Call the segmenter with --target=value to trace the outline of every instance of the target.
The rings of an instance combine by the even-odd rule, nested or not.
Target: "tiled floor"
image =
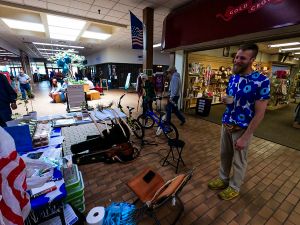
[[[179,126],[178,119],[172,118],[179,130],[180,138],[187,143],[183,151],[183,158],[187,167],[181,167],[181,172],[196,166],[195,172],[191,180],[182,191],[180,196],[184,203],[185,207],[184,213],[177,224],[187,225],[191,224],[195,225],[210,224],[251,224],[255,225],[266,224],[270,225],[283,224],[299,224],[300,218],[300,152],[259,138],[254,137],[249,150],[248,167],[246,178],[239,197],[231,201],[222,201],[217,196],[218,191],[212,191],[207,188],[207,182],[218,175],[220,126],[189,115],[185,126]],[[156,146],[146,146],[142,149],[140,157],[134,162],[127,164],[109,164],[99,163],[80,166],[85,184],[85,193],[86,213],[94,206],[103,206],[115,201],[133,201],[135,197],[126,185],[127,181],[145,167],[151,167],[162,175],[166,180],[175,176],[174,168],[161,166],[161,159],[167,154],[168,148],[165,137],[155,137],[155,130],[147,130],[146,136],[148,140],[154,141],[160,145]],[[44,112],[53,113],[52,109],[57,113],[63,113],[66,107],[62,104],[54,109],[48,101],[40,101],[38,95],[35,101],[38,109],[48,109]],[[175,214],[176,208],[169,206],[161,209],[158,215],[162,223],[168,225]],[[124,105],[128,104],[137,107],[137,97],[133,94],[128,94],[124,100]],[[122,91],[110,91],[102,98],[107,99],[121,95]],[[71,130],[64,131],[66,137],[73,135],[73,142],[79,141]],[[154,224],[151,219],[145,219],[142,224]],[[91,131],[93,125],[84,125],[87,130]],[[134,139],[136,145],[140,144]],[[79,126],[73,128],[78,130]]]

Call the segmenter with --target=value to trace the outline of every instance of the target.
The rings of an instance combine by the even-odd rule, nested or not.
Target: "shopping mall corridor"
[[[273,225],[281,224],[292,225],[299,224],[300,216],[300,152],[293,149],[258,138],[254,137],[250,146],[246,178],[239,197],[230,201],[221,201],[217,195],[218,191],[212,191],[207,188],[207,181],[218,176],[220,126],[193,116],[187,116],[187,123],[180,127],[178,120],[174,116],[172,119],[178,128],[180,139],[184,140],[186,144],[183,151],[183,159],[186,165],[180,167],[180,171],[185,171],[194,167],[196,168],[191,180],[182,191],[180,196],[185,206],[185,211],[178,223],[182,225],[224,224],[239,225],[245,224],[258,225],[264,224]],[[169,179],[175,176],[174,168],[169,166],[162,167],[160,162],[167,153],[168,147],[166,139],[161,136],[155,137],[155,130],[146,130],[146,139],[156,142],[159,146],[143,146],[139,159],[127,164],[111,164],[97,163],[78,167],[82,171],[85,188],[85,198],[86,212],[96,206],[104,206],[112,202],[126,201],[131,202],[136,198],[125,183],[145,167],[150,167],[162,175],[165,180]],[[50,103],[50,98],[48,97],[49,83],[43,82],[34,87],[35,98],[33,102],[34,109],[41,115],[65,113],[66,105],[61,103],[57,104]],[[65,137],[64,152],[68,152],[71,144],[83,140],[88,133],[96,130],[93,124],[63,128],[63,133]],[[168,205],[159,210],[158,216],[163,225],[169,225],[176,212],[176,207]],[[122,90],[109,90],[101,97],[102,101],[117,100],[123,92]],[[136,107],[138,98],[132,93],[125,96],[123,104]],[[154,224],[153,220],[146,218],[141,224]],[[140,144],[134,137],[132,140],[136,146],[140,148]]]

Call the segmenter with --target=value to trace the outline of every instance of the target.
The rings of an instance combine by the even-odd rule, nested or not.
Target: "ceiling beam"
[[[40,12],[63,16],[77,19],[86,20],[92,22],[108,25],[125,28],[127,28],[127,25],[122,24],[118,23],[101,20],[94,19],[80,16],[76,15],[69,14],[52,10],[25,5],[14,3],[8,2],[1,0],[0,1],[0,5],[8,6],[9,7],[21,9],[36,12]]]

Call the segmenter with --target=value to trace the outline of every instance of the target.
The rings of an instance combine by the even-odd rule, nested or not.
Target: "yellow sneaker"
[[[240,193],[233,188],[229,186],[227,188],[218,194],[219,197],[224,200],[230,200],[238,196],[239,194]]]
[[[219,178],[215,178],[217,179],[212,180],[208,183],[208,187],[213,190],[217,190],[224,189],[228,187],[228,183],[223,181],[223,180]]]

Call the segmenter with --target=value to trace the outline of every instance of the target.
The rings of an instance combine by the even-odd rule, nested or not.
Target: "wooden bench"
[[[100,99],[100,92],[99,92],[95,90],[88,90],[90,91],[86,92],[87,96],[87,98],[91,100],[95,100]]]

